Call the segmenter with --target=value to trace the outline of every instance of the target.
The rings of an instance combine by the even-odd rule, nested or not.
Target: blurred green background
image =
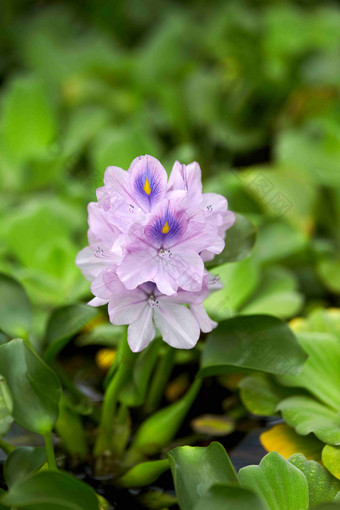
[[[185,163],[197,160],[202,166],[206,190],[222,193],[229,199],[231,209],[249,216],[259,228],[257,245],[251,258],[219,270],[227,289],[208,302],[209,311],[219,319],[238,311],[273,313],[288,318],[318,305],[338,306],[340,289],[339,237],[340,207],[340,4],[335,2],[299,1],[172,1],[110,0],[57,2],[7,0],[2,7],[0,42],[1,111],[0,116],[0,270],[20,279],[39,311],[36,328],[40,329],[46,312],[52,307],[86,298],[90,288],[73,262],[78,250],[86,244],[87,203],[95,198],[95,188],[101,185],[105,167],[111,164],[127,168],[135,156],[148,153],[160,159],[169,172],[175,159]]]

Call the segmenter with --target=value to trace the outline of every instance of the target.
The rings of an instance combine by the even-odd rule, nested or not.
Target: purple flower
[[[133,352],[139,352],[148,346],[155,336],[155,325],[159,330],[164,341],[175,348],[188,349],[194,347],[200,335],[200,329],[204,332],[210,332],[216,325],[208,316],[202,304],[204,300],[212,290],[218,290],[221,286],[218,280],[207,273],[205,274],[204,283],[200,292],[196,293],[181,291],[171,296],[166,296],[159,291],[154,283],[145,283],[133,290],[127,290],[118,278],[115,268],[111,267],[106,269],[92,284],[91,291],[96,297],[89,303],[93,306],[98,306],[108,303],[108,310],[111,323],[118,325],[128,324],[128,342]],[[182,305],[189,304],[190,308]]]
[[[127,289],[131,290],[144,282],[150,281],[156,284],[160,292],[169,295],[175,294],[179,288],[189,291],[197,292],[201,290],[202,286],[204,270],[204,264],[200,252],[212,246],[218,236],[217,227],[207,224],[202,211],[198,211],[189,217],[181,204],[174,201],[165,200],[160,205],[153,215],[150,215],[147,225],[133,225],[127,236],[125,245],[127,253],[117,270],[117,274]]]
[[[228,203],[226,198],[221,195],[213,193],[202,193],[201,172],[199,165],[195,162],[186,166],[176,161],[174,165],[169,179],[168,188],[168,194],[178,193],[181,190],[186,192],[185,199],[188,200],[190,208],[203,210],[207,224],[218,228],[218,233],[213,244],[201,252],[201,256],[204,261],[211,260],[214,256],[222,251],[224,247],[224,239],[227,231],[235,222],[235,214],[228,210]]]
[[[76,262],[86,276],[92,283],[91,289],[95,297],[91,304],[96,307],[109,302],[109,314],[112,324],[129,324],[129,342],[132,350],[138,351],[144,348],[155,336],[154,323],[158,328],[166,342],[176,347],[189,348],[197,342],[199,331],[210,331],[215,325],[206,314],[203,303],[209,292],[215,290],[204,268],[204,261],[212,258],[223,250],[226,230],[232,226],[236,216],[228,208],[228,201],[219,194],[202,194],[201,171],[197,162],[186,166],[176,162],[167,183],[166,171],[157,159],[147,155],[135,158],[127,172],[117,167],[107,167],[103,187],[97,190],[98,203],[89,203],[89,245],[78,254]]]

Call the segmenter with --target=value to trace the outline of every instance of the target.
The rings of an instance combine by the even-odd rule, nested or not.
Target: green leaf
[[[160,345],[160,341],[156,339],[142,352],[138,356],[135,362],[132,374],[127,385],[122,390],[119,396],[119,400],[130,407],[140,406],[144,403],[152,371],[157,360]]]
[[[196,433],[215,437],[220,436],[222,437],[231,434],[235,429],[235,424],[233,420],[227,416],[221,415],[206,414],[196,418],[191,421],[191,427]]]
[[[208,337],[203,350],[200,373],[204,376],[217,375],[232,371],[254,370],[277,374],[296,373],[300,370],[306,358],[305,354],[287,325],[281,320],[271,316],[263,315],[255,316],[251,315],[236,317],[222,322]]]
[[[241,380],[239,384],[241,398],[244,404],[251,413],[264,416],[271,416],[277,413],[276,407],[280,402],[291,393],[291,391],[280,386],[266,374],[256,374],[245,377]]]
[[[46,330],[45,337],[47,343],[47,347],[44,355],[45,359],[51,360],[57,356],[57,355],[74,335],[87,325],[94,317],[98,316],[98,311],[97,309],[81,303],[69,305],[54,310],[49,318]]]
[[[340,407],[340,373],[339,369],[340,363],[340,343],[339,338],[327,333],[305,332],[297,333],[297,337],[301,346],[308,355],[308,359],[300,373],[294,376],[286,375],[279,379],[284,385],[304,388],[328,406],[337,411]]]
[[[131,488],[134,487],[142,487],[153,484],[163,473],[169,469],[169,459],[162,459],[160,460],[156,460],[145,462],[140,463],[136,465],[129,470],[118,480],[118,484],[123,487]]]
[[[11,337],[20,336],[27,336],[29,330],[30,330],[32,318],[31,315],[31,307],[29,299],[23,287],[14,279],[7,275],[0,273],[0,298],[1,302],[0,313],[0,328]]]
[[[47,97],[45,89],[42,85],[36,78],[30,76],[16,78],[11,84],[4,101],[2,117],[2,126],[4,142],[8,151],[13,158],[25,161],[45,153],[51,141],[55,136],[56,132],[55,116]]]
[[[268,214],[286,218],[298,228],[308,232],[313,221],[313,210],[316,200],[316,187],[306,175],[302,172],[296,172],[295,169],[273,166],[269,167],[267,166],[262,168],[252,167],[244,173],[243,177],[247,188]]]
[[[51,431],[56,421],[58,414],[58,408],[61,391],[59,380],[51,369],[20,339],[16,339],[0,346],[0,374],[5,378],[12,396],[13,402],[13,416],[16,422],[21,426],[29,430],[43,435]]]
[[[177,432],[187,414],[201,387],[201,379],[197,378],[193,383],[185,395],[175,403],[165,407],[154,413],[143,422],[136,433],[132,443],[132,447],[140,452],[150,455],[155,454],[167,445],[173,438]]]
[[[226,240],[225,239],[226,244],[224,249],[221,254],[217,255],[213,260],[205,264],[208,269],[230,262],[237,262],[242,260],[249,255],[256,241],[256,228],[254,224],[244,216],[236,213],[236,219],[234,225],[227,231]]]
[[[311,397],[302,395],[303,396],[295,395],[284,400],[278,405],[277,409],[281,411],[283,417],[290,426],[294,427],[298,434],[306,435],[312,432],[322,441],[326,443],[335,445],[340,444],[340,417],[339,413],[319,402]]]
[[[259,286],[246,304],[242,308],[242,313],[247,314],[260,314],[262,313],[271,314],[281,318],[288,318],[293,316],[298,313],[303,303],[303,295],[296,291],[297,283],[292,273],[285,269],[280,267],[270,267],[264,271]]]
[[[289,462],[301,470],[307,479],[309,495],[309,506],[313,507],[319,504],[329,502],[333,500],[340,490],[340,480],[335,479],[321,464],[312,460],[308,461],[303,455],[298,453],[289,458]]]
[[[305,248],[308,239],[306,235],[286,222],[275,222],[264,226],[259,229],[256,246],[253,253],[254,257],[262,263],[273,262],[277,262],[299,253]]]
[[[326,504],[319,505],[312,510],[340,510],[340,503],[324,503]]]
[[[259,279],[259,268],[252,258],[248,258],[240,262],[228,263],[217,267],[213,270],[219,277],[225,288],[215,292],[207,298],[204,304],[207,311],[214,319],[219,321],[228,318],[235,313],[236,310],[243,305],[258,285]]]
[[[19,484],[14,484],[6,494],[0,498],[0,502],[6,505],[22,508],[26,510],[65,510],[99,510],[99,504],[97,496],[91,487],[66,473],[60,472],[41,472]]]
[[[308,510],[308,488],[307,481],[303,473],[297,468],[291,464],[276,452],[271,452],[264,457],[259,466],[248,466],[239,470],[239,478],[241,485],[253,491],[260,496],[263,501],[266,502],[270,510]]]
[[[168,454],[176,492],[181,510],[192,510],[202,497],[203,498],[212,486],[218,484],[233,484],[238,485],[238,481],[236,473],[232,464],[227,454],[222,445],[216,442],[212,442],[208,447],[192,447],[188,446],[178,447],[170,451]]]
[[[324,465],[333,476],[340,480],[340,446],[336,446],[326,445],[322,452],[322,461]],[[339,499],[340,502],[340,496]]]
[[[18,447],[7,457],[4,467],[4,476],[7,486],[10,487],[16,484],[21,483],[36,473],[47,461],[45,448],[41,447]]]
[[[328,289],[332,292],[339,294],[340,292],[340,260],[323,260],[318,264],[317,269],[321,280],[326,287]]]
[[[249,510],[250,508],[253,510],[268,510],[268,507],[264,505],[262,501],[251,491],[242,487],[223,485],[214,485],[207,491],[205,496],[199,499],[193,510],[225,510],[229,509],[236,510]]]
[[[92,166],[96,173],[97,179],[93,179],[93,192],[102,182],[103,170],[114,161],[115,165],[128,169],[132,160],[141,154],[153,154],[156,158],[160,151],[158,140],[154,138],[144,123],[144,126],[139,125],[143,123],[135,122],[131,124],[120,125],[119,129],[110,127],[100,131],[97,137],[94,139],[91,153],[92,159]]]
[[[72,408],[65,395],[62,395],[59,407],[59,415],[55,427],[58,434],[66,451],[72,455],[75,455],[82,459],[86,458],[88,454],[87,439],[81,418]]]
[[[0,510],[8,510],[8,507],[1,504],[0,505]],[[1,500],[1,496],[5,494],[5,491],[2,489],[0,489],[0,498]]]
[[[304,324],[306,327],[300,331],[320,332],[330,333],[340,337],[340,309],[331,308],[333,309],[317,309],[310,313]]]
[[[338,123],[335,118],[325,117],[318,117],[311,120],[298,128],[292,128],[282,131],[279,136],[276,151],[280,161],[295,168],[297,173],[307,171],[310,176],[314,178],[316,182],[324,185],[337,187],[340,183],[340,178],[338,167],[340,156],[339,139],[340,141],[340,131]]]
[[[12,414],[13,410],[13,404],[11,395],[7,384],[5,380],[0,375],[0,438],[6,435],[10,428],[13,422],[13,418]]]

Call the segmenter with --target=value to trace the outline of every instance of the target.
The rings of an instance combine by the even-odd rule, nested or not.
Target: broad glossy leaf
[[[308,487],[306,478],[300,470],[291,464],[276,452],[271,452],[264,457],[259,466],[248,466],[239,470],[239,478],[241,485],[253,491],[260,496],[263,501],[266,502],[270,510],[308,510]]]
[[[322,309],[317,309],[310,313],[307,319],[304,319],[305,323],[305,328],[301,331],[321,332],[330,333],[335,335],[340,338],[340,308]]]
[[[268,166],[263,168],[253,167],[246,171],[244,177],[244,181],[248,189],[255,198],[269,214],[283,218],[287,218],[293,224],[300,229],[306,232],[310,231],[311,223],[313,220],[313,209],[316,199],[316,187],[312,181],[304,173],[295,171],[295,169],[272,166],[269,169]]]
[[[246,370],[254,370],[277,374],[296,373],[300,370],[306,358],[305,354],[287,325],[279,319],[268,315],[252,315],[236,317],[222,322],[209,336],[204,346],[201,364],[201,374],[205,376],[221,374],[235,370],[241,371]]]
[[[322,461],[325,466],[336,478],[340,480],[340,446],[336,446],[326,445],[322,452]],[[339,497],[339,503],[340,501],[340,495]]]
[[[119,130],[111,127],[100,131],[95,139],[94,139],[91,152],[92,164],[97,176],[102,176],[104,169],[114,161],[117,166],[127,169],[134,158],[141,154],[152,154],[156,157],[160,153],[158,141],[151,133],[148,129],[142,129],[142,126],[135,122],[133,123],[121,125]],[[102,184],[102,177],[99,178],[97,184],[95,178],[93,181],[93,191]]]
[[[60,258],[56,261],[56,255],[58,255],[58,246],[64,244],[65,238],[68,234],[71,235],[75,213],[74,208],[57,199],[47,199],[42,198],[39,201],[35,200],[27,201],[20,207],[16,208],[12,215],[8,220],[6,232],[6,242],[10,250],[23,265],[30,269],[36,269],[48,274],[53,274],[60,277],[61,269],[60,265]],[[56,262],[59,262],[59,269],[57,266]],[[51,255],[51,247],[54,249]]]
[[[98,315],[98,310],[90,306],[80,303],[76,304],[68,305],[57,309],[52,312],[47,325],[45,337],[46,338],[47,346],[45,353],[45,358],[49,360],[53,359],[62,349],[68,342],[70,338],[84,327],[93,319]]]
[[[6,382],[1,375],[0,378],[0,438],[6,435],[11,426],[13,422],[13,418],[12,414],[13,410],[13,401]]]
[[[297,290],[297,284],[292,273],[281,267],[270,267],[264,271],[259,286],[246,304],[241,309],[242,313],[247,314],[262,314],[260,313],[272,314],[281,318],[287,318],[297,314],[303,303],[303,296]]]
[[[228,262],[236,262],[242,260],[248,256],[255,243],[257,230],[254,224],[244,216],[236,213],[236,219],[234,225],[227,231],[226,240],[225,239],[226,244],[224,249],[221,254],[217,255],[213,260],[205,264],[208,269],[216,267]]]
[[[218,275],[221,281],[224,285],[224,288],[214,293],[206,299],[204,304],[207,311],[213,318],[219,321],[228,318],[235,313],[238,308],[242,306],[255,289],[259,281],[259,268],[252,258],[248,258],[240,262],[228,263],[214,268],[214,272]]]
[[[239,384],[241,399],[248,410],[254,414],[266,416],[270,416],[277,413],[276,408],[280,401],[291,394],[292,391],[279,385],[269,376],[265,374],[255,374],[243,378]]]
[[[4,467],[4,476],[7,486],[10,487],[15,484],[21,483],[28,478],[34,475],[47,461],[45,448],[41,447],[18,447],[7,457]]]
[[[41,472],[19,484],[14,484],[6,494],[0,498],[0,502],[6,505],[16,507],[23,508],[27,510],[66,510],[99,510],[99,505],[97,496],[91,487],[66,473],[60,472]]]
[[[279,423],[270,429],[264,432],[260,436],[260,441],[262,445],[268,452],[275,451],[287,459],[288,459],[294,454],[301,451],[307,459],[311,459],[317,461],[321,461],[321,454],[324,444],[320,441],[312,434],[305,436],[300,435],[295,432],[295,430],[284,423]]]
[[[297,337],[301,346],[308,355],[308,359],[300,373],[294,376],[286,375],[280,378],[280,382],[289,386],[300,387],[304,388],[315,396],[322,402],[337,411],[340,407],[340,340],[339,338],[327,333],[302,332],[297,334]]]
[[[280,261],[297,254],[303,251],[307,244],[307,236],[299,230],[293,227],[287,222],[280,222],[270,223],[259,229],[257,241],[253,254],[254,257],[263,263]]]
[[[340,260],[322,260],[317,267],[320,278],[326,287],[328,289],[332,292],[339,294],[340,292]]]
[[[61,390],[59,381],[55,374],[21,339],[15,339],[0,347],[0,373],[5,379],[10,390],[13,401],[13,416],[16,422],[23,427],[33,432],[39,433],[43,435],[51,431],[54,425],[58,415],[58,408]]]
[[[268,510],[268,508],[255,493],[242,487],[227,485],[213,485],[206,493],[204,497],[199,499],[193,510],[225,510],[229,509],[236,510]]]
[[[17,159],[26,161],[31,158],[46,152],[48,146],[56,133],[55,114],[48,100],[46,91],[41,82],[32,76],[25,77],[19,77],[12,82],[4,101],[3,110],[2,126],[4,139],[7,148],[11,155]]]
[[[212,486],[218,484],[229,484],[238,485],[238,481],[236,473],[226,452],[221,444],[214,442],[207,447],[192,447],[188,446],[178,447],[170,451],[168,454],[176,492],[181,510],[192,510],[202,497],[203,498]]]
[[[309,501],[310,508],[319,504],[329,502],[333,500],[340,490],[340,481],[336,479],[320,464],[312,460],[307,460],[303,455],[298,453],[289,458],[289,462],[290,462],[304,473],[308,483]]]
[[[284,400],[278,405],[277,409],[281,411],[283,417],[290,426],[294,427],[298,434],[305,435],[313,432],[321,441],[335,445],[340,444],[340,417],[339,413],[330,408],[311,397],[302,395],[302,396],[297,395],[288,398]]]
[[[329,117],[318,117],[311,120],[298,128],[292,128],[282,131],[279,137],[276,151],[280,161],[295,168],[297,172],[306,171],[319,183],[328,186],[339,186],[340,182],[340,178],[338,167],[340,156],[339,142],[340,132],[338,124],[335,120],[330,120]]]
[[[20,336],[27,336],[29,329],[30,331],[32,317],[31,316],[31,307],[29,299],[23,287],[14,279],[7,275],[0,273],[0,300],[1,304],[0,309],[0,328],[11,337]]]

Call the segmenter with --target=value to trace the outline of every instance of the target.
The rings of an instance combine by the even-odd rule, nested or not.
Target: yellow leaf
[[[303,453],[308,460],[321,461],[321,453],[323,445],[314,435],[310,434],[307,436],[300,436],[291,428],[287,425],[282,423],[274,426],[273,428],[261,434],[260,439],[262,445],[268,452],[275,451],[277,452],[287,459],[292,455],[296,453]]]

